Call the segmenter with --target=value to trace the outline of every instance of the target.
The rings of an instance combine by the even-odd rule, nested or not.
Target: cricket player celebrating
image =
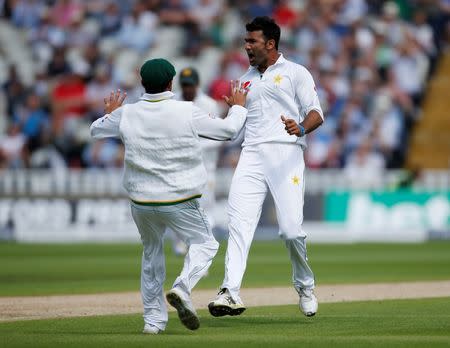
[[[246,92],[239,88],[238,83],[232,83],[232,92],[230,97],[225,99],[231,107],[226,119],[214,118],[191,103],[173,100],[172,85],[175,69],[169,62],[163,59],[153,59],[146,62],[140,69],[142,84],[146,92],[137,103],[121,106],[126,95],[112,92],[109,99],[105,99],[105,108],[106,114],[91,125],[91,133],[94,138],[120,137],[125,147],[125,165],[123,183],[131,201],[132,215],[140,234],[143,246],[141,277],[141,291],[144,308],[144,333],[156,334],[165,329],[168,318],[166,306],[163,295],[163,285],[165,278],[165,266],[163,246],[163,236],[167,227],[172,230],[189,246],[182,271],[166,296],[169,303],[176,308],[181,322],[189,329],[194,330],[199,327],[199,321],[190,297],[191,290],[208,269],[219,246],[212,234],[206,215],[199,206],[199,199],[206,182],[206,173],[202,160],[198,136],[204,136],[217,140],[226,140],[236,136],[245,122],[247,111],[243,106],[246,99]]]
[[[217,165],[219,152],[220,142],[204,138],[200,138],[200,144],[202,151],[203,162],[205,166],[207,174],[207,184],[204,190],[200,201],[202,208],[206,211],[211,229],[213,229],[215,224],[212,212],[216,203],[215,190]],[[179,74],[179,82],[182,92],[175,96],[177,100],[189,101],[204,111],[214,116],[219,117],[221,113],[218,103],[213,99],[201,91],[199,87],[200,80],[199,75],[196,69],[192,67],[188,67],[181,70]],[[186,252],[186,247],[184,243],[175,236],[177,235],[172,234],[172,244],[175,255],[184,255]]]
[[[293,284],[300,297],[299,304],[301,311],[307,316],[312,316],[317,312],[318,303],[313,291],[315,283],[313,273],[308,263],[305,241],[306,233],[302,228],[304,191],[305,187],[303,150],[306,146],[305,135],[323,124],[323,115],[311,74],[302,66],[289,61],[278,52],[278,45],[280,37],[280,27],[269,17],[258,17],[246,25],[245,49],[251,66],[240,80],[244,88],[249,89],[246,105],[248,111],[242,152],[231,184],[228,204],[229,226],[229,237],[225,263],[225,276],[218,296],[208,306],[212,316],[240,315],[246,309],[239,297],[239,292],[246,265],[249,250],[267,192],[271,192],[275,203],[280,237],[284,240],[289,253],[293,269]]]

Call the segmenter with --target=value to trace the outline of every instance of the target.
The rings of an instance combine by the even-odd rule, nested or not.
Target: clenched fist
[[[295,135],[298,137],[300,137],[304,135],[304,128],[303,131],[302,131],[296,121],[292,119],[286,119],[285,116],[281,115],[281,119],[284,125],[285,125],[285,129],[289,135]]]

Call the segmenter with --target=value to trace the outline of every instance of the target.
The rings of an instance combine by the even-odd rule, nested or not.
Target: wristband
[[[298,127],[300,131],[300,137],[304,136],[306,132],[305,128],[301,125],[299,124],[298,123]]]

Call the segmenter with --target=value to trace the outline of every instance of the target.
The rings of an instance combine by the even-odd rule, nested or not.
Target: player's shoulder
[[[286,69],[290,71],[291,72],[302,75],[306,75],[310,74],[310,73],[306,67],[301,64],[295,62],[287,59],[285,59],[284,62]]]

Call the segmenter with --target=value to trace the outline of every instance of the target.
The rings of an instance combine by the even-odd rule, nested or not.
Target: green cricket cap
[[[175,68],[170,62],[165,59],[158,58],[156,59],[147,60],[142,66],[140,70],[140,75],[143,83],[147,85],[162,87],[166,87],[176,74]]]

